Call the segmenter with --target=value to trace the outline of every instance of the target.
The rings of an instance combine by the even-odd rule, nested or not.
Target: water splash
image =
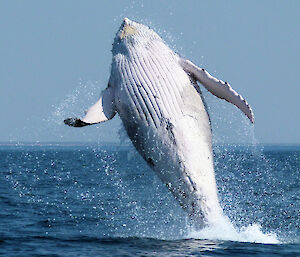
[[[261,225],[257,224],[252,224],[245,227],[239,228],[241,229],[236,229],[232,226],[211,226],[199,231],[191,230],[189,231],[188,236],[191,238],[198,239],[221,240],[231,241],[246,242],[256,243],[271,244],[276,244],[280,243],[277,236],[274,232],[269,232],[263,233]]]
[[[78,86],[71,92],[66,95],[63,100],[59,100],[59,103],[57,103],[52,106],[53,110],[50,116],[46,119],[45,119],[48,123],[53,124],[62,125],[62,122],[66,117],[71,116],[75,117],[83,115],[83,110],[87,109],[91,103],[96,101],[100,94],[101,90],[99,87],[98,82],[90,82],[92,81],[84,82],[80,81]]]
[[[66,95],[63,99],[59,99],[56,103],[52,105],[52,111],[48,117],[43,120],[44,122],[39,127],[42,129],[49,131],[49,135],[50,133],[56,142],[58,137],[60,141],[81,141],[95,143],[101,143],[109,141],[112,142],[118,142],[117,135],[117,130],[120,125],[120,119],[117,117],[108,124],[103,124],[91,126],[79,129],[67,128],[63,121],[69,117],[84,117],[84,111],[88,109],[91,105],[97,101],[101,93],[101,91],[105,89],[104,83],[96,81],[88,81],[86,82],[80,81],[78,86],[71,92]],[[101,134],[97,128],[101,127]]]

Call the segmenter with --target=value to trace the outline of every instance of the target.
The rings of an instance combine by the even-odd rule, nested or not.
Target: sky
[[[298,78],[300,63],[300,1],[135,1],[115,0],[107,1],[57,1],[4,1],[0,0],[0,142],[118,142],[125,134],[119,118],[100,124],[79,129],[67,127],[63,123],[63,119],[74,115],[79,116],[97,100],[101,91],[106,87],[110,72],[112,42],[124,16],[148,25],[157,32],[174,51],[209,71],[214,76],[227,82],[249,102],[255,114],[255,123],[253,127],[244,115],[232,105],[211,95],[202,87],[212,121],[214,143],[300,143],[300,83]]]

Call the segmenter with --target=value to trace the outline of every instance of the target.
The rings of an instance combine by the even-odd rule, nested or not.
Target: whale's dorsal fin
[[[101,95],[98,101],[93,105],[86,111],[86,115],[81,119],[75,118],[68,118],[64,120],[64,123],[70,126],[77,127],[82,127],[88,125],[96,124],[102,122],[112,119],[115,116],[116,112],[114,101],[114,91],[113,87],[109,85],[106,89],[102,91]]]
[[[179,63],[184,70],[186,72],[198,81],[210,92],[214,95],[231,103],[238,107],[250,120],[254,124],[254,115],[252,110],[250,106],[244,98],[240,95],[226,82],[217,79],[212,76],[204,69],[198,67],[190,61],[185,59],[181,58]]]

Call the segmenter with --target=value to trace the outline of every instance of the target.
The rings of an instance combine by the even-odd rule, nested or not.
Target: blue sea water
[[[225,213],[233,225],[234,229],[225,227],[205,229],[201,231],[195,230],[184,212],[166,188],[131,146],[63,145],[48,145],[0,145],[0,256],[7,256],[300,256],[300,203],[300,146],[277,145],[273,146],[245,146],[223,145],[214,147],[215,161],[215,168],[220,200]]]

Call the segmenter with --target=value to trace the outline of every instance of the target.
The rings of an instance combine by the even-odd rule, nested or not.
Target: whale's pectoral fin
[[[80,119],[76,118],[68,118],[64,120],[64,123],[69,126],[76,127],[82,127],[88,125],[92,125],[89,123],[84,122]]]
[[[238,107],[250,120],[254,124],[254,115],[252,110],[250,106],[244,98],[240,95],[226,82],[217,79],[212,76],[204,69],[202,69],[193,64],[190,60],[180,59],[180,64],[185,71],[187,73],[202,84],[206,89],[214,95],[231,103]]]
[[[111,119],[115,116],[116,112],[114,101],[114,92],[113,87],[109,86],[103,91],[102,91],[101,95],[98,101],[92,106],[87,110],[86,114],[83,119],[73,118],[68,118],[63,121],[67,125],[75,127],[81,127],[89,125],[95,124],[106,121]]]

